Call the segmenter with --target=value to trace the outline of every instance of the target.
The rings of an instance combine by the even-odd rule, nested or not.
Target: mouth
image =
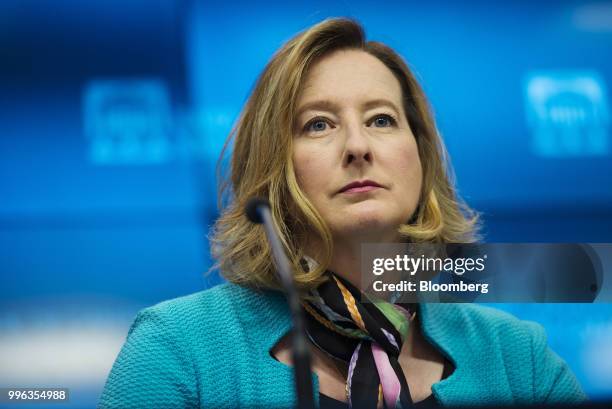
[[[369,180],[362,181],[357,181],[350,183],[346,185],[337,192],[339,193],[360,193],[372,191],[382,187],[381,185],[373,181]]]

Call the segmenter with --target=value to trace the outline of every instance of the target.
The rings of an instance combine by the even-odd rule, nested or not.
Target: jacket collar
[[[426,340],[455,366],[455,370],[449,377],[432,385],[432,391],[437,401],[443,405],[472,404],[475,395],[483,398],[499,396],[500,391],[466,390],[465,385],[481,385],[484,377],[500,374],[481,362],[474,362],[474,356],[480,356],[481,351],[473,351],[472,356],[465,352],[469,349],[464,344],[470,342],[470,329],[467,325],[467,320],[460,305],[448,304],[420,303],[418,309],[420,328]],[[270,351],[292,327],[290,312],[284,294],[277,291],[261,291],[262,296],[254,307],[258,309],[261,325],[248,324],[250,328],[265,328],[265,333],[259,338],[263,343],[260,347],[266,355],[267,362],[283,375],[280,384],[263,385],[264,389],[269,386],[269,390],[262,390],[263,396],[279,396],[279,390],[283,389],[293,391],[293,369],[270,356]],[[313,373],[313,387],[318,401],[319,386],[318,376]],[[277,403],[294,405],[293,396],[284,396],[285,402]]]

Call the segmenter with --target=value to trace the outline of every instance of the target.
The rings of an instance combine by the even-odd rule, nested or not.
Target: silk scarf
[[[407,305],[407,308],[380,300],[368,300],[363,293],[349,282],[331,271],[326,271],[327,281],[309,292],[309,297],[303,301],[306,319],[307,335],[314,345],[332,358],[348,364],[348,375],[346,381],[347,399],[350,407],[371,408],[405,409],[413,406],[408,385],[398,360],[403,343],[407,338],[410,319],[415,310],[415,305]]]

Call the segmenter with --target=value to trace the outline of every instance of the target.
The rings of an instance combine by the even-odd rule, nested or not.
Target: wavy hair
[[[390,69],[401,85],[404,111],[416,140],[423,171],[423,181],[418,205],[410,220],[397,228],[404,240],[413,242],[466,243],[478,241],[478,214],[469,208],[457,195],[454,185],[454,177],[447,153],[437,129],[427,100],[414,75],[400,56],[389,47],[379,42],[367,41],[362,26],[354,20],[343,18],[326,19],[296,35],[278,50],[262,72],[235,125],[225,143],[218,168],[221,183],[219,189],[219,205],[221,213],[210,234],[212,256],[217,260],[215,266],[228,281],[256,288],[280,288],[270,248],[261,226],[250,223],[244,215],[244,206],[251,197],[263,197],[269,199],[273,219],[285,250],[294,268],[296,285],[303,290],[314,288],[324,281],[322,274],[330,263],[333,252],[333,242],[331,232],[319,213],[300,188],[297,182],[292,161],[292,144],[298,96],[311,66],[321,58],[335,51],[348,49],[361,50],[375,56]],[[305,271],[300,265],[307,233],[316,235],[324,250],[316,269]],[[233,142],[229,171],[223,174],[221,163]]]

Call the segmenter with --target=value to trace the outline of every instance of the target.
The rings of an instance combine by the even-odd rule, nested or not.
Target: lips
[[[374,189],[382,187],[381,185],[373,181],[369,180],[365,180],[363,181],[356,181],[348,184],[343,187],[338,193],[366,192]]]

